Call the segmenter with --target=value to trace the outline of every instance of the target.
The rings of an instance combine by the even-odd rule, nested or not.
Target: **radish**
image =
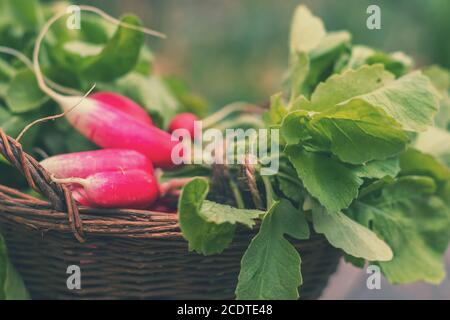
[[[164,131],[156,127],[150,126],[107,103],[90,98],[79,96],[66,96],[56,92],[46,85],[39,63],[39,51],[44,37],[53,23],[67,13],[63,12],[52,17],[44,26],[37,38],[33,54],[33,65],[37,80],[40,88],[60,105],[64,115],[74,128],[91,141],[103,148],[115,148],[136,150],[149,158],[155,166],[163,168],[169,168],[174,166],[171,156],[172,149],[177,145],[177,141],[171,141],[171,135]],[[88,6],[80,6],[80,9],[105,15],[105,13],[96,8]],[[147,33],[156,34],[155,32],[143,28],[127,25],[127,27],[133,28]],[[113,19],[107,15],[108,19]],[[124,23],[114,21],[119,24]]]
[[[149,125],[153,125],[153,121],[146,111],[139,105],[135,102],[127,97],[113,92],[98,92],[91,95],[90,98],[102,102],[106,105],[113,107],[126,113],[131,116],[135,119],[145,124]]]
[[[191,139],[194,139],[195,129],[195,122],[198,121],[198,117],[195,115],[191,113],[182,113],[177,115],[171,120],[171,121],[169,125],[169,132],[172,132],[178,129],[186,129],[190,133]]]
[[[80,205],[88,207],[93,207],[93,205],[89,202],[88,197],[86,193],[82,187],[77,187],[71,187],[72,195],[76,202],[78,202]]]
[[[142,154],[133,150],[113,149],[104,149],[102,150],[90,151],[66,154],[54,156],[41,161],[41,166],[58,178],[69,178],[73,177],[80,178],[85,178],[91,175],[99,172],[124,171],[135,169],[143,170],[153,176],[153,166],[149,159]]]
[[[130,170],[128,171],[102,172],[91,175],[86,178],[69,178],[63,179],[53,178],[54,182],[66,183],[73,187],[80,203],[84,203],[92,207],[107,208],[117,208],[140,209],[149,208],[156,200],[159,194],[159,190],[157,182],[153,175],[143,170]],[[76,189],[76,185],[82,186],[84,192]]]

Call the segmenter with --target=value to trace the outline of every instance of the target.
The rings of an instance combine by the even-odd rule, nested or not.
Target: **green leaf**
[[[367,66],[366,65],[356,70],[348,70],[341,74],[336,74],[330,77],[324,82],[319,84],[311,96],[311,103],[305,106],[305,109],[315,111],[322,111],[330,109],[336,105],[351,98],[370,92],[381,87],[394,79],[393,75],[386,71],[382,65]]]
[[[290,39],[290,51],[292,55],[301,52],[308,52],[317,47],[322,39],[326,34],[326,30],[321,19],[313,15],[306,6],[301,5],[296,8],[292,21]]]
[[[428,78],[417,71],[404,76],[396,80],[390,73],[385,71],[382,65],[377,64],[372,66],[364,66],[356,70],[349,70],[341,74],[330,77],[325,83],[318,85],[311,98],[311,104],[305,106],[306,109],[317,111],[328,110],[336,105],[340,106],[345,105],[353,99],[362,100],[373,106],[381,108],[389,115],[401,124],[405,130],[420,131],[425,130],[427,126],[431,124],[433,118],[438,109],[438,98],[437,93]]]
[[[11,263],[8,258],[6,246],[3,238],[0,234],[0,300],[26,300],[30,298],[28,293],[22,280],[20,276],[16,271]]]
[[[16,24],[18,23],[23,26],[28,30],[34,30],[39,27],[42,23],[44,19],[42,9],[38,0],[10,0],[6,2],[8,2],[10,10]]]
[[[363,100],[355,99],[312,117],[311,121],[307,122],[307,128],[312,138],[309,144],[321,150],[330,151],[339,157],[342,161],[354,164],[361,164],[373,160],[381,160],[395,155],[403,151],[409,141],[409,137],[395,120],[386,115],[381,109],[372,106]]]
[[[300,146],[293,146],[286,149],[286,153],[297,172],[299,177],[307,191],[331,212],[338,212],[344,208],[347,208],[358,195],[358,190],[363,181],[355,172],[345,166],[337,160],[326,155],[304,151]]]
[[[281,136],[288,145],[295,145],[310,138],[307,126],[309,113],[304,110],[297,110],[289,113],[283,118],[280,129]]]
[[[233,239],[235,229],[238,222],[251,228],[254,224],[254,220],[263,213],[257,210],[247,210],[239,209],[205,200],[209,190],[207,179],[197,178],[187,184],[183,189],[179,202],[179,219],[180,227],[184,237],[189,241],[189,250],[208,255],[219,253],[226,249]]]
[[[355,167],[354,170],[359,177],[375,179],[381,179],[387,176],[389,176],[393,178],[397,176],[400,171],[400,162],[398,157],[395,157],[384,160],[380,160],[372,161],[362,165]]]
[[[340,249],[354,257],[363,258],[369,261],[388,261],[392,259],[393,255],[392,251],[388,245],[377,237],[372,231],[351,219],[341,212],[335,212],[329,213],[321,206],[316,203],[313,207],[313,222],[314,228],[317,233],[324,234],[328,241],[335,247]]]
[[[251,228],[255,225],[255,219],[263,215],[264,213],[263,211],[257,210],[239,209],[229,206],[206,200],[204,200],[202,205],[199,214],[204,217],[206,221],[214,223],[219,225],[226,223],[233,224],[239,223]]]
[[[350,263],[354,266],[358,268],[363,268],[365,265],[365,260],[361,258],[356,258],[350,255],[346,254],[344,254],[344,258],[345,262]]]
[[[286,240],[284,236],[286,234],[297,239],[305,239],[309,238],[309,227],[303,214],[297,209],[292,206],[288,200],[282,200],[274,204],[265,216],[258,233],[252,241],[244,255],[241,262],[241,269],[236,290],[236,298],[240,300],[269,299],[298,299],[298,288],[302,282],[300,267],[301,260],[296,248]]]
[[[335,32],[329,33],[323,38],[318,46],[310,52],[309,56],[310,58],[310,64],[309,73],[303,85],[303,92],[308,98],[310,94],[320,81],[324,81],[331,75],[336,64],[339,60],[341,56],[347,53],[350,47],[351,35],[347,32],[342,31],[340,32]]]
[[[180,112],[189,112],[194,114],[202,118],[207,115],[209,106],[207,101],[200,95],[192,92],[189,86],[184,80],[180,79],[175,76],[171,76],[167,77],[164,77],[164,82],[167,86],[172,95],[178,100],[181,105]]]
[[[166,127],[175,114],[176,115],[181,106],[177,100],[168,89],[164,82],[159,78],[155,76],[151,76],[147,77],[136,73],[130,73],[130,74],[120,79],[117,83],[117,90],[134,100],[144,107],[152,116],[161,127]]]
[[[413,64],[412,59],[408,56],[402,52],[384,53],[386,52],[376,51],[371,48],[364,46],[360,45],[356,45],[352,47],[351,54],[345,62],[345,66],[341,69],[345,70],[352,69],[357,69],[364,65],[383,64],[385,69],[393,74],[398,77],[403,75],[408,72],[411,68]]]
[[[412,58],[400,51],[395,52],[387,54],[381,51],[375,51],[369,58],[368,56],[367,62],[369,65],[381,63],[385,66],[385,69],[392,73],[397,77],[399,77],[410,71],[413,65]]]
[[[394,259],[388,262],[379,262],[381,270],[390,282],[399,284],[423,281],[436,284],[442,281],[445,276],[445,271],[443,259],[450,237],[450,210],[444,202],[433,194],[436,190],[436,186],[431,178],[425,177],[405,177],[399,179],[394,183],[384,188],[380,196],[375,195],[356,202],[349,212],[352,218],[364,225],[369,227],[383,240],[390,246],[394,254]]]
[[[291,88],[291,96],[290,101],[293,102],[302,92],[302,87],[304,82],[308,75],[309,71],[309,59],[307,54],[303,53],[299,53],[291,64],[289,74],[290,74]]]
[[[400,160],[401,169],[403,175],[427,175],[433,178],[438,181],[445,181],[450,179],[450,170],[447,166],[431,155],[412,148],[410,148],[405,152],[401,155]]]
[[[438,109],[439,102],[437,93],[429,79],[418,71],[415,71],[387,84],[367,94],[357,97],[375,106],[381,107],[388,114],[398,121],[406,130],[417,131],[424,131],[432,122],[434,116]]]
[[[72,40],[74,41],[65,42],[63,46],[64,50],[69,53],[73,55],[79,56],[80,62],[81,62],[83,58],[95,56],[101,53],[103,49],[102,45],[97,44],[93,44],[88,42],[84,42],[79,40]]]
[[[296,10],[292,21],[290,39],[290,59],[291,71],[290,77],[293,84],[291,95],[291,100],[296,98],[301,93],[308,96],[317,83],[327,78],[333,68],[334,63],[337,61],[341,54],[347,51],[350,40],[350,35],[346,32],[333,32],[327,34],[324,26],[321,20],[315,16],[304,6],[300,5]]]
[[[442,93],[447,91],[450,87],[450,72],[447,70],[437,65],[433,65],[423,70],[423,74],[428,77],[437,90]]]
[[[118,30],[101,51],[99,54],[94,54],[98,51],[89,50],[89,54],[78,67],[82,76],[90,81],[110,81],[126,74],[134,68],[138,60],[141,49],[144,43],[144,34],[140,31],[134,30],[120,26]],[[127,15],[121,19],[122,22],[137,26],[143,25],[138,17],[131,15]]]
[[[183,189],[179,202],[179,218],[180,228],[184,237],[189,243],[189,250],[208,255],[219,253],[229,246],[234,236],[235,226],[230,224],[226,224],[218,225],[214,223],[206,221],[200,213],[203,202],[205,199],[209,189],[207,180],[199,178],[187,184]]]
[[[15,73],[15,69],[7,62],[1,58],[0,59],[0,81],[3,82],[3,81],[8,82],[13,77]]]
[[[7,105],[12,112],[17,113],[23,113],[40,108],[44,104],[49,100],[48,96],[39,89],[36,79],[32,70],[26,69],[18,71],[10,83],[6,93],[6,98],[5,98]]]
[[[286,177],[285,175],[277,175],[278,186],[285,197],[293,201],[293,202],[300,203],[302,200],[304,195],[303,188],[301,181],[297,178],[295,173],[295,171],[293,176]]]
[[[417,138],[415,144],[415,148],[425,153],[428,153],[438,158],[444,162],[448,166],[450,166],[450,133],[441,129],[433,127],[430,127],[427,131],[420,133]]]
[[[283,93],[281,92],[271,96],[270,101],[270,109],[264,115],[264,119],[266,123],[268,126],[280,124],[283,118],[288,112],[287,108],[283,100]]]
[[[441,94],[440,105],[439,111],[435,117],[435,125],[446,130],[450,130],[450,96],[448,91],[450,87],[450,72],[447,70],[438,66],[431,66],[423,71],[426,76],[430,79],[434,86],[439,92]]]

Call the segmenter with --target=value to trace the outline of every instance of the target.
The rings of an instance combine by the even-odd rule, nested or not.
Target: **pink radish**
[[[177,115],[171,120],[171,121],[169,125],[169,132],[172,132],[178,129],[185,129],[189,132],[192,139],[194,139],[195,129],[195,121],[198,121],[198,117],[195,115],[191,113],[182,113]]]
[[[84,193],[74,189],[80,202],[85,203],[93,207],[108,208],[117,208],[140,209],[148,208],[157,200],[159,193],[158,185],[154,176],[143,170],[128,170],[130,171],[105,172],[97,173],[85,178],[72,178],[60,179],[54,178],[54,182],[67,183],[73,186],[82,185]]]
[[[133,150],[113,149],[105,149],[101,150],[65,154],[59,155],[48,158],[44,160],[40,163],[44,168],[58,178],[69,178],[73,177],[80,178],[85,178],[93,174],[100,172],[121,171],[125,171],[133,169],[137,169],[145,171],[153,175],[153,166],[149,159],[142,154]]]
[[[88,201],[88,197],[86,193],[82,187],[73,187],[72,190],[72,195],[73,197],[80,205],[88,207],[92,207],[93,205]]]
[[[135,119],[145,124],[149,125],[153,125],[153,121],[146,111],[139,105],[135,102],[127,97],[113,92],[98,92],[91,95],[90,98],[102,102],[106,105],[113,107],[126,113],[131,116]]]
[[[83,135],[96,144],[104,148],[115,148],[136,150],[149,158],[155,166],[163,168],[169,168],[174,166],[171,156],[172,150],[179,142],[171,141],[171,135],[155,127],[144,124],[128,114],[106,103],[90,98],[79,96],[66,96],[58,93],[49,88],[45,82],[38,60],[39,56],[40,47],[44,37],[53,23],[67,13],[63,12],[51,18],[44,26],[37,38],[33,54],[33,66],[40,89],[54,99],[60,106],[69,122]],[[99,9],[88,6],[79,6],[83,10],[99,13]],[[127,25],[127,27],[133,28],[148,33],[155,34],[154,32],[138,27]],[[103,17],[104,12],[100,11]]]

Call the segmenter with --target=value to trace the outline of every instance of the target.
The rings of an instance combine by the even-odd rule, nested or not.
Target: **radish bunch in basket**
[[[75,198],[80,204],[93,207],[114,208],[127,208],[144,209],[151,208],[159,198],[160,194],[166,194],[168,190],[160,190],[154,168],[168,169],[174,166],[171,159],[172,149],[177,142],[172,140],[169,133],[153,125],[151,117],[136,103],[124,96],[110,92],[99,92],[82,101],[83,105],[68,113],[68,118],[72,125],[82,134],[91,141],[106,149],[59,155],[45,159],[41,164],[44,168],[54,175],[55,181],[69,184]],[[195,115],[183,113],[174,117],[169,127],[173,130],[181,128],[190,129],[197,118]],[[161,209],[160,205],[156,206]]]
[[[54,100],[60,106],[64,116],[75,129],[89,140],[104,149],[100,150],[59,155],[44,160],[40,164],[51,173],[55,182],[63,183],[69,185],[74,197],[81,205],[105,208],[147,209],[153,206],[162,210],[171,208],[164,201],[156,203],[160,196],[170,194],[172,184],[168,183],[160,187],[153,168],[169,169],[175,167],[172,158],[172,151],[179,141],[172,139],[171,134],[157,127],[144,108],[125,96],[112,92],[100,92],[90,95],[63,95],[55,91],[47,85],[39,63],[39,54],[42,42],[50,27],[55,21],[65,15],[65,11],[56,15],[45,24],[37,39],[33,54],[33,68],[40,89]],[[172,130],[184,128],[190,132],[197,117],[192,114],[182,113],[174,117],[168,127]],[[161,35],[149,29],[129,25],[123,26],[154,35]],[[98,9],[88,6],[80,6],[83,10],[106,15]]]

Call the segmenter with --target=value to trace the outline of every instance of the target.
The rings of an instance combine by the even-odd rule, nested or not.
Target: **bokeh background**
[[[158,71],[165,74],[176,74],[186,80],[195,91],[199,92],[209,100],[212,108],[217,108],[233,100],[264,101],[272,94],[279,90],[283,74],[287,64],[287,42],[291,16],[294,8],[300,3],[304,3],[317,15],[323,19],[328,30],[347,29],[353,34],[353,42],[372,46],[389,51],[401,50],[413,56],[418,65],[438,63],[450,69],[450,0],[338,0],[126,0],[93,0],[77,2],[94,4],[117,16],[127,11],[138,14],[149,27],[162,31],[168,35],[168,40],[148,39],[157,56]],[[379,4],[382,15],[382,30],[367,30],[366,25],[366,9],[371,4]]]
[[[95,0],[77,2],[95,5],[117,16],[129,11],[139,15],[147,26],[168,34],[168,40],[148,39],[156,57],[156,71],[165,75],[176,75],[188,82],[192,89],[206,98],[213,110],[238,99],[259,103],[266,101],[270,95],[280,90],[288,54],[287,42],[291,16],[294,9],[300,3],[306,4],[314,13],[323,19],[328,30],[347,29],[353,34],[353,43],[363,44],[389,51],[404,51],[415,59],[417,66],[437,64],[450,68],[450,0],[386,0],[382,1],[350,0],[197,0]],[[383,280],[381,290],[367,290],[366,285],[367,273],[342,262],[338,272],[332,279],[322,299],[450,299],[450,280],[448,276],[440,286],[433,286],[420,283],[406,286],[392,286]],[[381,8],[382,30],[370,30],[366,29],[367,7],[371,4],[378,4]],[[447,265],[450,266],[450,254],[447,254]]]

